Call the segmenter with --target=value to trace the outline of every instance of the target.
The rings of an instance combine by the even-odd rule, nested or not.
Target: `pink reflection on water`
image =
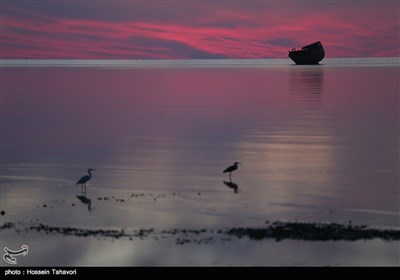
[[[37,68],[9,68],[4,71],[5,85],[4,162],[48,162],[87,166],[102,165],[135,169],[118,177],[118,185],[128,187],[138,185],[151,188],[203,187],[215,189],[214,182],[223,167],[237,160],[245,162],[235,182],[241,189],[266,201],[293,202],[307,205],[333,202],[341,207],[348,207],[361,190],[366,190],[357,203],[362,207],[397,209],[394,197],[398,183],[397,168],[399,164],[396,156],[398,135],[397,72],[385,67],[334,68],[322,65],[314,67],[242,68],[230,69],[197,68],[145,69]],[[376,192],[381,185],[386,191]],[[219,188],[223,187],[222,180],[218,180]],[[193,178],[199,179],[192,186]]]
[[[38,218],[44,223],[86,228],[201,228],[216,229],[226,226],[263,226],[266,220],[344,222],[352,219],[353,223],[380,226],[398,226],[399,145],[398,70],[388,67],[332,67],[322,65],[315,67],[299,67],[295,66],[224,69],[204,68],[133,69],[87,68],[5,68],[3,90],[3,147],[2,202],[10,216],[26,221]],[[372,249],[377,249],[392,263],[398,256],[386,245],[374,241],[367,244],[354,243],[342,249],[358,253],[366,263],[377,263],[366,256]],[[76,181],[89,166],[96,169],[85,199],[77,201]],[[313,263],[332,264],[330,257],[337,259],[340,253],[326,254],[332,246],[328,244],[315,246],[310,254],[314,259]],[[99,264],[110,260],[95,258],[97,245],[85,240],[85,249],[77,252],[83,262]],[[238,194],[226,187],[222,170],[235,161],[244,163],[232,176],[232,182],[238,186]],[[170,244],[152,242],[129,244],[152,253],[153,246],[170,255]],[[283,246],[273,243],[272,256],[303,245],[287,241]],[[224,246],[232,248],[231,243],[222,243],[212,252],[204,252],[205,256],[225,256]],[[251,258],[264,259],[265,250],[253,250],[258,244],[246,243],[242,246],[253,248]],[[71,247],[73,237],[66,237],[61,241],[54,237],[53,242],[61,247]],[[29,240],[39,245],[50,240],[29,235]],[[104,244],[115,249],[125,240]],[[56,264],[67,262],[66,258],[52,258]],[[277,264],[291,262],[296,259],[277,259]],[[179,256],[186,256],[187,251],[173,251]],[[125,200],[101,200],[106,196]],[[41,254],[40,261],[49,260],[46,254]],[[147,262],[133,254],[139,264]],[[233,255],[232,263],[241,258]],[[166,264],[162,257],[157,264]],[[50,207],[36,207],[45,203]],[[85,204],[90,199],[91,209]],[[137,197],[130,194],[144,194]]]

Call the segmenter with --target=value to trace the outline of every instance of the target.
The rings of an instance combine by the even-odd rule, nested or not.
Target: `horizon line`
[[[0,61],[5,60],[63,60],[87,60],[112,61],[118,60],[123,61],[127,61],[160,60],[281,60],[286,59],[290,60],[290,57],[283,57],[279,58],[275,57],[255,58],[139,58],[141,57],[133,58],[63,58],[58,58],[0,58]],[[368,56],[362,57],[325,57],[324,60],[327,59],[375,59],[396,58],[400,58],[400,54],[399,56],[372,56],[366,57]]]

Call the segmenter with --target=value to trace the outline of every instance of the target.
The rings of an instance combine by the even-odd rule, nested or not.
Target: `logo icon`
[[[15,256],[24,255],[24,256],[28,254],[28,245],[22,245],[21,248],[21,250],[16,251],[8,249],[7,247],[4,247],[5,254],[3,255],[3,259],[8,263],[13,265],[17,264],[17,260],[15,257]]]

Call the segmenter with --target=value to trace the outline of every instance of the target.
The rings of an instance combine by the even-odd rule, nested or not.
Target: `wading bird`
[[[232,172],[238,169],[238,164],[242,164],[238,162],[233,162],[235,163],[231,166],[230,166],[223,171],[223,173],[229,173],[229,178],[231,178],[231,176]]]
[[[91,171],[95,171],[95,170],[91,168],[87,170],[89,175],[85,175],[82,177],[80,179],[76,184],[77,185],[81,184],[82,192],[83,190],[83,186],[85,189],[85,193],[86,191],[86,183],[90,180],[92,176]]]

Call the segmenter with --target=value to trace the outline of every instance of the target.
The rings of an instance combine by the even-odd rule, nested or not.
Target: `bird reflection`
[[[234,193],[238,193],[239,186],[237,186],[239,185],[235,183],[230,180],[231,181],[223,181],[224,184],[230,188],[233,189]]]
[[[91,205],[91,199],[86,196],[86,194],[81,194],[83,195],[76,195],[76,196],[81,203],[85,205],[87,205],[88,211],[90,212],[92,210]]]

